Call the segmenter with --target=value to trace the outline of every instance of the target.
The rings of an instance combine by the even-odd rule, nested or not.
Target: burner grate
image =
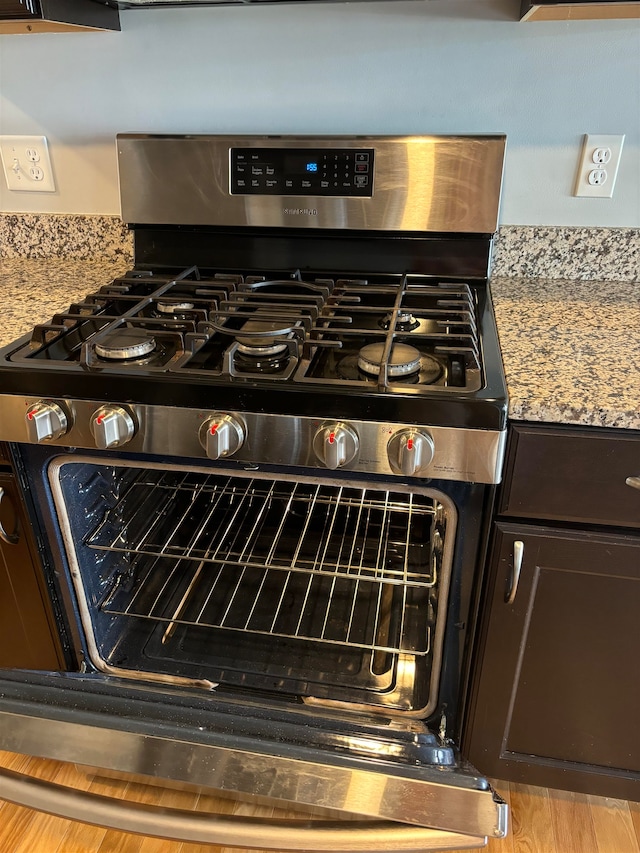
[[[412,393],[449,390],[474,392],[483,386],[482,365],[475,293],[466,282],[441,282],[418,275],[379,275],[327,278],[326,274],[307,273],[303,281],[299,270],[275,275],[218,271],[204,274],[194,266],[174,275],[143,270],[130,272],[35,328],[28,345],[11,354],[11,360],[37,362],[44,367],[70,362],[89,370],[135,373],[183,373],[224,382],[291,382],[312,386],[321,384],[380,392],[405,391],[410,384]],[[156,340],[156,347],[140,344],[146,356],[111,361],[100,355],[109,349],[109,340],[124,329],[135,330]],[[419,352],[420,366],[408,371],[398,369],[395,354],[405,347]],[[378,367],[361,369],[360,349],[382,348]]]

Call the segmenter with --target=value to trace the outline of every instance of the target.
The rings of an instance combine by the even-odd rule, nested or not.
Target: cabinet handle
[[[16,517],[16,526],[13,533],[7,533],[2,525],[0,520],[0,539],[6,543],[12,545],[17,544],[19,540],[18,527],[18,522]],[[4,489],[0,486],[0,506],[2,503],[3,499],[7,499],[5,493]]]
[[[509,588],[505,596],[505,603],[509,605],[513,604],[516,596],[520,576],[524,553],[524,543],[518,540],[513,542],[513,567],[510,578]]]
[[[631,487],[640,490],[640,476],[630,476],[626,478],[626,484]]]

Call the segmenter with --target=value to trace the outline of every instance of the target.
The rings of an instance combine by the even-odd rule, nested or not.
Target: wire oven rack
[[[121,554],[101,606],[105,612],[166,622],[163,643],[168,641],[180,625],[216,628],[354,647],[377,652],[428,654],[435,615],[446,522],[442,506],[431,496],[321,483],[252,480],[209,474],[146,471],[127,488],[85,542],[90,548]]]

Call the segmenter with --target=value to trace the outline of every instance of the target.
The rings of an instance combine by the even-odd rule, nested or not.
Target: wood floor
[[[495,781],[495,787],[511,804],[512,827],[508,839],[489,842],[488,853],[640,853],[640,804],[549,790]],[[0,853],[236,853],[235,849],[178,843],[102,829],[84,823],[73,823],[2,802],[0,806]],[[264,807],[251,807],[192,793],[86,775],[76,767],[54,761],[29,758],[0,751],[0,766],[111,797],[123,797],[140,802],[185,809],[214,810],[264,816],[282,816],[289,814]]]

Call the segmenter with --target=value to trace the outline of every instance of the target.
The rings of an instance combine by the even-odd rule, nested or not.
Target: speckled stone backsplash
[[[133,256],[133,242],[131,233],[118,217],[102,216],[62,215],[15,213],[0,213],[0,258],[15,259],[40,259],[57,257],[72,260],[121,260],[125,263],[130,263]]]
[[[603,228],[516,226],[503,225],[496,238],[492,275],[503,277],[640,282],[640,228]],[[131,262],[133,247],[132,235],[118,217],[100,216],[0,213],[0,258],[24,258],[37,259],[57,257],[75,260],[121,260],[125,263]]]
[[[640,282],[640,228],[593,228],[571,227],[515,226],[501,226],[495,243],[492,275],[501,277]]]

